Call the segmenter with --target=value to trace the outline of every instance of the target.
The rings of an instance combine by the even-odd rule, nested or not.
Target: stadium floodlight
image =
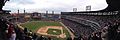
[[[91,5],[87,5],[89,6],[86,6],[86,11],[91,11]]]
[[[77,12],[77,8],[73,8],[73,12]]]

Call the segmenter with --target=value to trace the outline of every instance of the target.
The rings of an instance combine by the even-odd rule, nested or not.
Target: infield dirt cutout
[[[66,38],[66,36],[64,32],[63,31],[63,27],[61,26],[44,26],[46,27],[42,27],[39,29],[37,31],[38,34],[50,36],[54,36],[58,38]],[[49,29],[57,29],[52,31],[52,32],[56,33],[57,31],[55,30],[60,30],[61,31],[60,35],[48,34]]]

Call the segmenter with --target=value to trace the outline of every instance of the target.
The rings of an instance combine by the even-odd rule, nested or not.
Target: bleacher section
[[[87,12],[61,12],[62,18],[61,18],[63,23],[70,29],[71,29],[72,32],[76,35],[81,35],[88,36],[92,34],[94,32],[99,31],[97,30],[102,30],[104,27],[110,23],[113,24],[117,21],[120,21],[119,18],[120,20],[119,12],[117,11],[107,12],[93,11],[89,11]]]

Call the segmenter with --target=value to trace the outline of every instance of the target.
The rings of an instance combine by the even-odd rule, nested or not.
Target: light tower
[[[24,7],[24,9],[24,17],[26,15],[25,13],[26,11]]]
[[[46,16],[48,19],[48,11],[46,11]]]
[[[73,8],[73,12],[77,12],[77,8]]]
[[[54,11],[52,11],[53,16],[54,15]]]
[[[18,16],[19,14],[19,8],[18,10]]]
[[[16,21],[18,21],[17,17],[18,19],[19,17],[19,10],[18,8],[18,13],[16,17]]]
[[[89,6],[86,6],[86,11],[91,11],[91,5],[87,5]]]

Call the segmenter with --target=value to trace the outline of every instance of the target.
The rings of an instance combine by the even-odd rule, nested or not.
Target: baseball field
[[[53,37],[52,40],[66,40],[67,37],[70,37],[70,34],[67,29],[64,28],[59,22],[47,21],[30,21],[32,22],[28,22],[20,24],[21,26],[25,28],[25,27],[29,29],[30,30],[31,30],[36,33],[40,35],[50,36]]]

